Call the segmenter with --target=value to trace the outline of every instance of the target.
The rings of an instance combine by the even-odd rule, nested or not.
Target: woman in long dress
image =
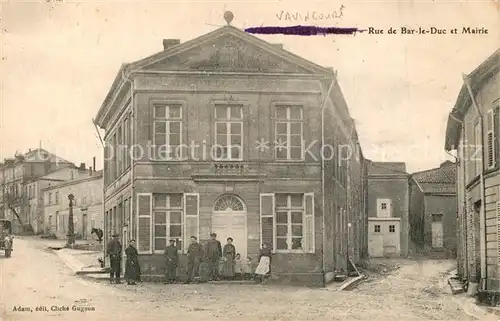
[[[125,277],[128,285],[136,285],[135,281],[140,281],[140,272],[141,274],[140,267],[138,257],[138,252],[135,246],[135,240],[130,240],[129,245],[125,251],[126,257],[126,266]]]
[[[256,276],[258,276],[256,279],[257,282],[263,284],[267,283],[267,281],[270,275],[271,271],[271,260],[272,252],[267,243],[263,243],[261,251],[260,249],[259,258],[259,264],[257,267],[255,271]]]
[[[232,244],[233,240],[230,236],[228,239],[227,237],[227,244],[224,246],[223,251],[223,263],[221,276],[224,278],[229,279],[234,279],[235,271],[235,264],[236,250],[234,245]]]

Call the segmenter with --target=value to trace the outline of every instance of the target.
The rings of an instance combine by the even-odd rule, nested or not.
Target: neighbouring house
[[[0,200],[0,208],[3,217],[12,220],[13,233],[41,233],[43,222],[43,208],[40,201],[39,188],[40,178],[51,172],[74,166],[72,163],[53,154],[42,148],[31,150],[24,154],[16,154],[14,158],[5,159],[0,166],[0,188],[2,192]]]
[[[270,44],[237,28],[228,25],[182,44],[179,40],[165,39],[163,51],[148,57],[122,66],[95,118],[95,123],[105,131],[104,183],[105,195],[105,235],[107,239],[113,232],[120,233],[123,243],[136,238],[144,280],[160,277],[164,274],[163,250],[169,239],[175,240],[180,254],[179,276],[186,275],[186,251],[192,235],[204,242],[213,231],[224,245],[227,237],[232,237],[238,253],[256,260],[262,243],[268,242],[275,253],[272,262],[272,276],[275,281],[322,286],[334,278],[336,271],[348,268],[348,251],[355,261],[367,253],[366,234],[366,165],[358,140],[353,120],[350,116],[334,72],[284,50],[281,45]],[[337,153],[348,147],[356,157],[349,157],[347,152]],[[334,155],[321,158],[321,150]],[[355,193],[348,193],[351,185]]]
[[[410,177],[410,242],[412,250],[433,258],[446,257],[456,257],[457,245],[457,206],[456,183],[456,164],[446,160],[440,167],[414,173]]]
[[[463,75],[464,83],[458,94],[457,100],[448,118],[445,143],[445,151],[455,151],[458,158],[457,170],[458,244],[458,271],[460,276],[476,289],[477,285],[480,295],[490,295],[498,302],[500,283],[500,146],[499,142],[500,128],[500,77],[499,73],[500,65],[500,48],[468,75]]]
[[[409,231],[409,219],[408,215],[409,205],[409,175],[406,170],[406,164],[403,162],[370,162],[368,165],[368,248],[370,257],[406,256],[408,253]]]
[[[50,176],[64,176],[66,170],[62,170],[43,177],[41,181],[45,182],[44,187],[41,191],[44,216],[44,233],[49,234],[55,234],[58,238],[63,239],[67,238],[68,228],[69,203],[68,196],[73,193],[74,230],[76,238],[85,240],[90,238],[92,228],[99,228],[103,229],[103,210],[102,205],[103,183],[103,171],[96,171],[91,167],[87,170],[84,163],[78,168],[71,169],[70,178],[63,180],[56,180]]]

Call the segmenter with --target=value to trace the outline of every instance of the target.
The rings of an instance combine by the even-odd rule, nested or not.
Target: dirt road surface
[[[6,259],[0,255],[0,316],[5,320],[145,320],[237,320],[346,320],[399,320],[443,320],[466,321],[475,320],[466,314],[449,293],[448,287],[443,281],[444,272],[453,267],[453,261],[425,262],[422,266],[410,261],[405,261],[402,267],[391,275],[361,284],[357,290],[340,292],[329,289],[314,289],[267,285],[207,284],[180,285],[142,284],[137,286],[115,285],[78,278],[58,258],[52,251],[44,249],[44,244],[28,239],[16,239],[12,258]]]

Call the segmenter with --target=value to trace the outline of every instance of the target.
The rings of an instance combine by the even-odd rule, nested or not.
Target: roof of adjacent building
[[[370,161],[369,163],[368,161],[368,175],[390,175],[401,174],[405,175],[408,174],[406,170],[406,163],[404,162],[374,162]]]
[[[460,140],[462,122],[469,109],[472,104],[472,101],[465,82],[461,88],[454,106],[448,117],[445,140],[445,151],[453,150],[457,148]],[[498,49],[473,71],[467,76],[469,80],[471,89],[474,95],[477,95],[486,82],[499,72],[500,68],[500,49]]]
[[[103,170],[93,172],[86,177],[80,177],[76,179],[72,180],[67,180],[55,185],[49,186],[41,190],[43,191],[47,191],[57,189],[64,187],[80,184],[85,183],[89,181],[100,179],[103,179]]]
[[[419,188],[423,193],[430,194],[456,194],[455,184],[456,186],[456,164],[450,161],[446,161],[439,167],[411,174],[412,178],[416,183]]]

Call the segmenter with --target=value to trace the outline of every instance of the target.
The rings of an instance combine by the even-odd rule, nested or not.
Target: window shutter
[[[474,234],[475,236],[474,216],[474,212],[472,209],[468,209],[468,220],[467,224],[468,236],[468,252],[469,266],[476,264],[475,263],[475,239]]]
[[[500,266],[500,201],[497,201],[496,204],[496,208],[497,226],[497,261]]]
[[[493,129],[493,134],[494,138],[493,140],[494,152],[494,165],[492,166],[497,166],[500,159],[500,129],[500,107],[497,106],[494,110]]]
[[[387,217],[392,217],[392,199],[388,199],[387,202]]]
[[[191,236],[195,236],[199,238],[199,193],[185,193],[184,196],[184,250],[186,253],[189,245]]]
[[[138,215],[137,236],[137,247],[139,254],[152,254],[152,241],[153,237],[152,232],[152,193],[137,193],[137,211]]]
[[[305,231],[305,253],[314,253],[315,251],[314,233],[315,229],[314,222],[314,193],[306,193],[304,196]]]
[[[495,161],[495,144],[494,139],[495,141],[494,132],[494,119],[495,119],[493,110],[489,110],[491,111],[488,111],[487,122],[487,167],[490,168],[494,167]]]
[[[275,247],[274,237],[275,233],[274,231],[275,223],[274,225],[275,207],[275,197],[274,193],[260,193],[260,205],[261,227],[261,244],[267,242],[274,251]]]

